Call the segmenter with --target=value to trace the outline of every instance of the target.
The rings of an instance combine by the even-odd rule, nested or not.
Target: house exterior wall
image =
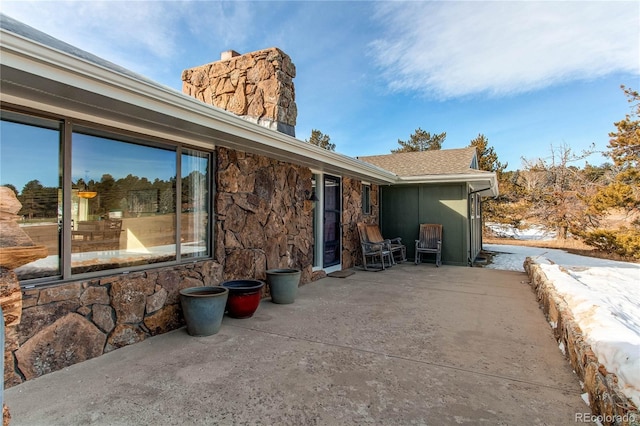
[[[5,386],[8,387],[113,350],[180,327],[184,325],[179,299],[179,290],[186,287],[217,285],[226,280],[242,278],[265,279],[267,268],[296,268],[302,271],[301,284],[322,277],[324,273],[312,271],[313,228],[312,223],[312,202],[307,200],[311,189],[311,173],[310,169],[259,156],[218,147],[217,152],[214,235],[214,258],[186,264],[156,267],[125,274],[121,272],[101,277],[22,290],[22,295],[15,308],[22,315],[18,321],[8,323],[6,330],[5,363]],[[2,268],[0,276],[0,287],[7,296],[19,291],[20,286],[14,272]]]
[[[226,280],[241,278],[265,279],[267,268],[296,268],[302,270],[301,284],[320,278],[325,272],[312,270],[314,237],[311,194],[312,176],[310,169],[259,155],[217,147],[214,158],[215,191],[210,191],[212,209],[212,258],[195,258],[187,263],[145,265],[145,269],[125,272],[118,270],[98,272],[92,277],[60,282],[53,281],[22,288],[15,272],[5,267],[0,268],[0,303],[11,308],[5,331],[5,386],[9,387],[119,348],[180,327],[184,325],[179,299],[179,290],[189,287],[216,285]],[[288,134],[293,134],[296,111],[291,80],[296,72],[288,57],[277,50],[265,53],[265,64],[242,68],[253,59],[237,57],[220,64],[184,72],[185,92],[199,99],[228,109],[250,120]],[[359,263],[359,245],[355,225],[359,220],[377,224],[379,214],[378,186],[371,184],[371,213],[365,216],[362,211],[362,183],[343,176],[343,269]],[[146,238],[156,238],[157,222],[124,218]],[[214,70],[228,65],[229,76],[211,74]],[[273,80],[272,71],[278,79]]]
[[[342,179],[343,202],[343,211],[342,215],[343,231],[342,260],[342,268],[347,269],[357,265],[362,265],[362,259],[360,242],[357,227],[357,222],[364,222],[368,224],[378,224],[380,208],[379,203],[379,185],[371,185],[370,200],[371,209],[370,214],[366,215],[363,213],[362,198],[362,181],[346,177]]]
[[[381,188],[381,205],[380,224],[383,235],[390,238],[401,237],[403,242],[407,247],[407,255],[409,259],[415,258],[415,240],[418,236],[420,223],[437,223],[443,225],[442,261],[446,264],[457,265],[468,265],[469,235],[468,207],[467,198],[468,190],[466,184],[417,184],[408,185],[385,186]]]
[[[216,240],[215,257],[223,267],[223,279],[253,278],[266,279],[266,269],[285,268],[301,269],[303,284],[312,280],[313,235],[312,202],[308,200],[312,187],[310,169],[270,159],[266,157],[220,148],[217,151],[217,176],[215,201],[216,225],[214,233]]]
[[[213,260],[206,260],[188,264],[156,268],[127,274],[120,274],[44,287],[22,290],[22,315],[19,323],[6,327],[5,366],[4,375],[6,388],[113,350],[180,327],[184,325],[179,300],[179,289],[195,286],[213,285],[222,281],[222,266]],[[4,270],[0,277],[1,286],[17,279],[12,271]]]

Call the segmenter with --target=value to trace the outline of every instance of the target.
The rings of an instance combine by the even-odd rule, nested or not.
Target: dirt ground
[[[558,240],[520,240],[508,238],[500,238],[483,236],[483,243],[490,244],[503,244],[536,247],[558,249],[563,249],[570,253],[578,255],[621,261],[640,263],[631,259],[622,257],[614,253],[609,253],[596,250],[592,247],[585,244],[582,241],[574,239]]]

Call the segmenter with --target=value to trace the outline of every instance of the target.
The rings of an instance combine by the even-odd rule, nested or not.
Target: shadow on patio
[[[266,299],[252,318],[240,320],[225,317],[221,331],[214,336],[199,338],[188,336],[184,328],[118,350],[5,390],[5,400],[11,412],[13,425],[100,424],[418,424],[486,423],[491,424],[567,424],[575,422],[576,414],[590,411],[580,397],[579,381],[560,352],[524,273],[474,268],[405,263],[380,273],[359,271],[347,278],[326,278],[302,287],[294,305],[276,305]]]

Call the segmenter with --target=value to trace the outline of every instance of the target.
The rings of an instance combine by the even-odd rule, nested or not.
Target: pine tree
[[[610,151],[604,153],[614,161],[614,166],[610,168],[614,175],[613,179],[602,186],[599,190],[590,200],[591,207],[598,212],[604,212],[612,208],[622,208],[630,212],[637,210],[640,206],[640,96],[637,92],[627,88],[623,85],[621,87],[632,106],[632,114],[627,114],[623,120],[614,123],[618,131],[609,133],[610,141],[608,147]]]
[[[498,156],[495,152],[493,147],[488,147],[488,139],[483,134],[479,134],[475,139],[471,140],[469,147],[475,147],[477,152],[478,166],[480,170],[496,172],[498,175],[504,171],[508,165],[508,163],[503,164],[498,161]]]
[[[471,140],[469,147],[475,147],[477,154],[478,165],[479,169],[496,173],[500,188],[500,196],[496,199],[489,199],[483,202],[483,211],[482,218],[484,222],[502,222],[507,216],[504,208],[506,204],[507,199],[502,189],[503,185],[502,178],[503,173],[508,164],[503,164],[498,161],[498,156],[495,152],[493,147],[488,147],[488,140],[483,134],[479,134],[475,139]],[[509,216],[511,216],[511,212],[515,212],[514,204],[509,202]]]
[[[336,144],[330,142],[330,136],[323,134],[320,130],[313,129],[310,138],[305,142],[307,142],[320,147],[326,149],[330,151],[335,151]]]
[[[609,133],[610,139],[608,147],[610,151],[606,153],[620,170],[616,177],[617,188],[627,196],[609,198],[621,200],[619,204],[612,204],[611,207],[622,207],[628,210],[637,209],[640,205],[640,94],[624,86],[620,86],[628,98],[628,102],[632,104],[632,110],[631,114],[627,114],[623,120],[614,123],[618,131]]]
[[[611,151],[607,155],[613,159],[616,165],[635,169],[637,179],[637,170],[640,165],[640,97],[639,93],[622,85],[621,87],[628,99],[627,101],[632,104],[632,110],[631,114],[627,114],[623,120],[614,123],[618,131],[609,133],[610,139],[608,147]]]
[[[400,148],[390,151],[393,153],[414,152],[432,150],[440,150],[444,141],[446,138],[446,132],[438,134],[431,135],[431,133],[418,128],[410,137],[408,141],[397,140]]]
[[[610,168],[614,175],[613,179],[600,187],[595,195],[587,198],[591,210],[597,214],[604,214],[615,208],[621,208],[627,211],[631,219],[635,218],[628,227],[623,227],[616,229],[608,229],[598,228],[580,233],[584,242],[602,251],[610,253],[614,252],[624,257],[640,259],[640,100],[640,96],[638,92],[621,85],[622,89],[632,106],[632,112],[626,115],[624,119],[615,123],[617,131],[609,133],[610,141],[608,147],[611,151],[604,153],[614,161],[614,166]]]

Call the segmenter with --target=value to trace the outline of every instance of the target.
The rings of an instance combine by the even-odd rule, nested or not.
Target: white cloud
[[[241,49],[236,44],[243,45],[251,34],[254,26],[253,20],[255,11],[262,5],[249,2],[232,2],[194,1],[185,3],[185,17],[191,33],[196,35],[202,40],[209,40],[219,45],[229,46],[225,49]]]
[[[182,2],[70,1],[35,2],[13,1],[3,1],[3,13],[63,41],[128,68],[140,70],[141,55],[155,57],[163,59],[169,57],[175,49],[176,10],[180,8]]]
[[[167,66],[180,59],[183,52],[200,48],[204,45],[212,45],[212,51],[223,45],[238,49],[236,45],[245,41],[252,27],[253,9],[248,2],[178,1],[122,1],[118,0],[102,1],[26,1],[2,0],[2,12],[49,35],[129,69],[145,75],[157,74],[153,67]],[[207,60],[217,60],[220,51],[207,52]],[[185,66],[197,64],[180,64]]]
[[[378,3],[375,17],[385,32],[371,44],[373,57],[392,91],[413,91],[445,99],[478,94],[500,96],[525,92],[573,80],[590,80],[616,72],[640,74],[640,30],[638,24],[640,3],[634,2],[477,2],[392,2]]]

